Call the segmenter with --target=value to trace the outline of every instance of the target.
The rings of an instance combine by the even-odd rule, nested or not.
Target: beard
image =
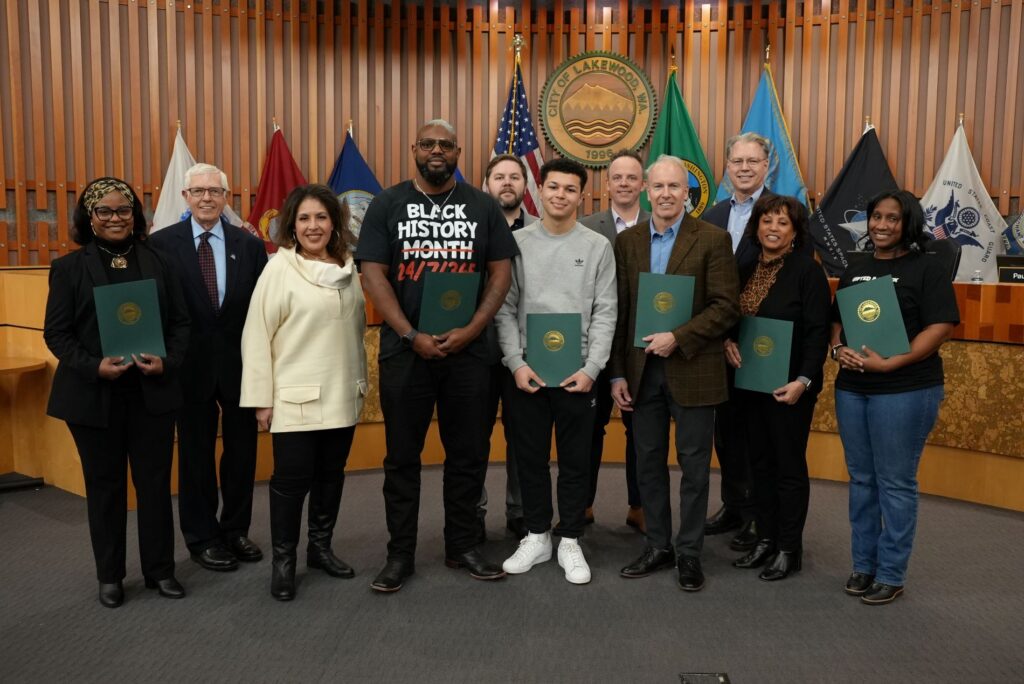
[[[509,211],[518,208],[522,204],[525,192],[524,194],[518,194],[511,200],[498,197],[498,202],[502,210]]]
[[[446,160],[444,170],[432,170],[429,166],[429,158],[422,163],[417,164],[418,169],[425,181],[431,185],[440,186],[444,184],[453,176],[457,164],[450,164]]]

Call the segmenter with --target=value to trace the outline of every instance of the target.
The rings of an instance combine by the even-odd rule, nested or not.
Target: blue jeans
[[[916,528],[918,498],[917,469],[926,438],[934,425],[944,393],[942,385],[918,390],[892,394],[864,394],[836,389],[836,413],[850,479],[849,511],[852,533],[851,546],[854,571],[875,576],[877,582],[903,587]]]

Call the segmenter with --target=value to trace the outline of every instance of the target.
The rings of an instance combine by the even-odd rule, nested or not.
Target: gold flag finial
[[[180,119],[177,119],[176,122],[176,126],[179,131],[180,131],[181,127],[181,123],[182,123]]]
[[[965,116],[964,112],[960,112],[958,115],[958,125],[963,126]]]
[[[272,116],[272,123],[273,131],[275,132],[279,130],[280,130],[280,126],[279,126],[277,121],[276,116]]]
[[[673,44],[670,48],[670,69],[674,70],[678,69],[676,61],[675,47]]]
[[[866,115],[864,119],[864,122],[866,126],[870,126],[871,124],[871,117],[870,115]]]
[[[765,48],[765,61],[766,63],[770,61],[770,55],[771,45],[772,44],[768,43]]]
[[[525,44],[525,40],[522,34],[516,33],[513,39],[513,46],[515,53],[516,57],[519,57],[523,47]]]

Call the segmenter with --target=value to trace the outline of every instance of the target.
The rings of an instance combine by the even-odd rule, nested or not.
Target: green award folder
[[[648,345],[641,338],[654,333],[671,331],[690,320],[692,313],[695,278],[691,276],[656,274],[642,271],[639,275],[636,322],[634,346],[644,348]]]
[[[759,392],[770,393],[788,383],[793,326],[793,322],[760,317],[743,316],[740,321],[738,341],[739,352],[742,360],[741,367],[735,372],[735,387]]]
[[[418,327],[420,331],[432,335],[441,334],[468,324],[476,311],[480,277],[480,273],[428,272],[425,276]]]
[[[146,353],[162,357],[166,356],[156,285],[153,278],[131,282],[95,287],[93,291],[102,351],[105,357],[125,356],[125,363],[132,363],[131,354]]]
[[[558,387],[561,382],[582,368],[582,318],[579,313],[569,314],[527,314],[527,327],[526,360],[531,369],[543,380],[547,387]]]
[[[847,346],[859,351],[864,344],[884,358],[908,352],[910,347],[892,278],[888,275],[838,290],[836,296]]]

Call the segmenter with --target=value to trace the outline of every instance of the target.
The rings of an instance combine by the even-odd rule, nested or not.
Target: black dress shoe
[[[892,602],[903,593],[904,587],[875,582],[873,582],[867,591],[861,598],[862,602],[869,605],[880,605],[887,604]]]
[[[705,535],[715,535],[725,533],[740,528],[743,524],[742,518],[724,505],[719,511],[705,521],[704,528]]]
[[[186,594],[184,587],[177,581],[175,577],[172,576],[166,579],[156,580],[145,578],[145,587],[151,589],[158,589],[160,595],[167,598],[176,599],[184,598]]]
[[[414,574],[414,567],[411,562],[399,560],[388,560],[383,568],[370,585],[373,590],[385,593],[395,592],[401,589],[406,578]]]
[[[510,532],[514,534],[517,539],[521,540],[526,537],[528,530],[525,521],[523,517],[517,517],[513,518],[508,518],[507,521],[506,527]]]
[[[355,572],[353,568],[343,561],[335,556],[330,548],[324,548],[317,546],[310,546],[307,550],[307,568],[322,569],[329,575],[336,578],[349,579],[355,577]]]
[[[213,571],[233,571],[238,569],[238,561],[233,553],[229,552],[225,547],[218,545],[214,545],[206,549],[199,553],[191,553],[191,559],[204,568]]]
[[[870,588],[874,581],[874,576],[854,571],[850,576],[845,586],[845,592],[850,595],[855,596],[863,596]]]
[[[675,554],[673,548],[661,549],[648,546],[637,560],[621,569],[620,576],[627,578],[638,578],[645,577],[656,571],[673,567],[675,563]]]
[[[678,560],[678,585],[683,591],[695,592],[701,590],[704,586],[705,582],[705,578],[701,568],[701,563],[699,558],[687,556],[680,556]]]
[[[753,548],[758,543],[759,532],[755,521],[751,520],[743,524],[738,533],[729,543],[729,547],[736,551],[745,551]]]
[[[790,574],[800,570],[802,563],[802,551],[782,551],[780,550],[771,560],[759,575],[759,579],[766,581],[777,581],[787,578]]]
[[[225,544],[227,549],[238,561],[245,562],[260,562],[263,558],[263,554],[260,548],[252,541],[247,537],[243,535],[235,535],[225,538]]]
[[[463,553],[447,557],[445,563],[447,567],[455,569],[468,568],[471,577],[480,580],[497,580],[505,577],[506,573],[502,568],[486,560],[477,549],[472,549]]]
[[[122,581],[118,581],[114,583],[99,583],[98,598],[100,603],[105,607],[112,608],[116,608],[123,604],[124,597],[124,593]]]
[[[760,539],[756,544],[752,550],[742,557],[734,561],[732,566],[742,569],[750,569],[759,567],[765,564],[768,560],[776,551],[776,546],[774,540],[768,539]]]

